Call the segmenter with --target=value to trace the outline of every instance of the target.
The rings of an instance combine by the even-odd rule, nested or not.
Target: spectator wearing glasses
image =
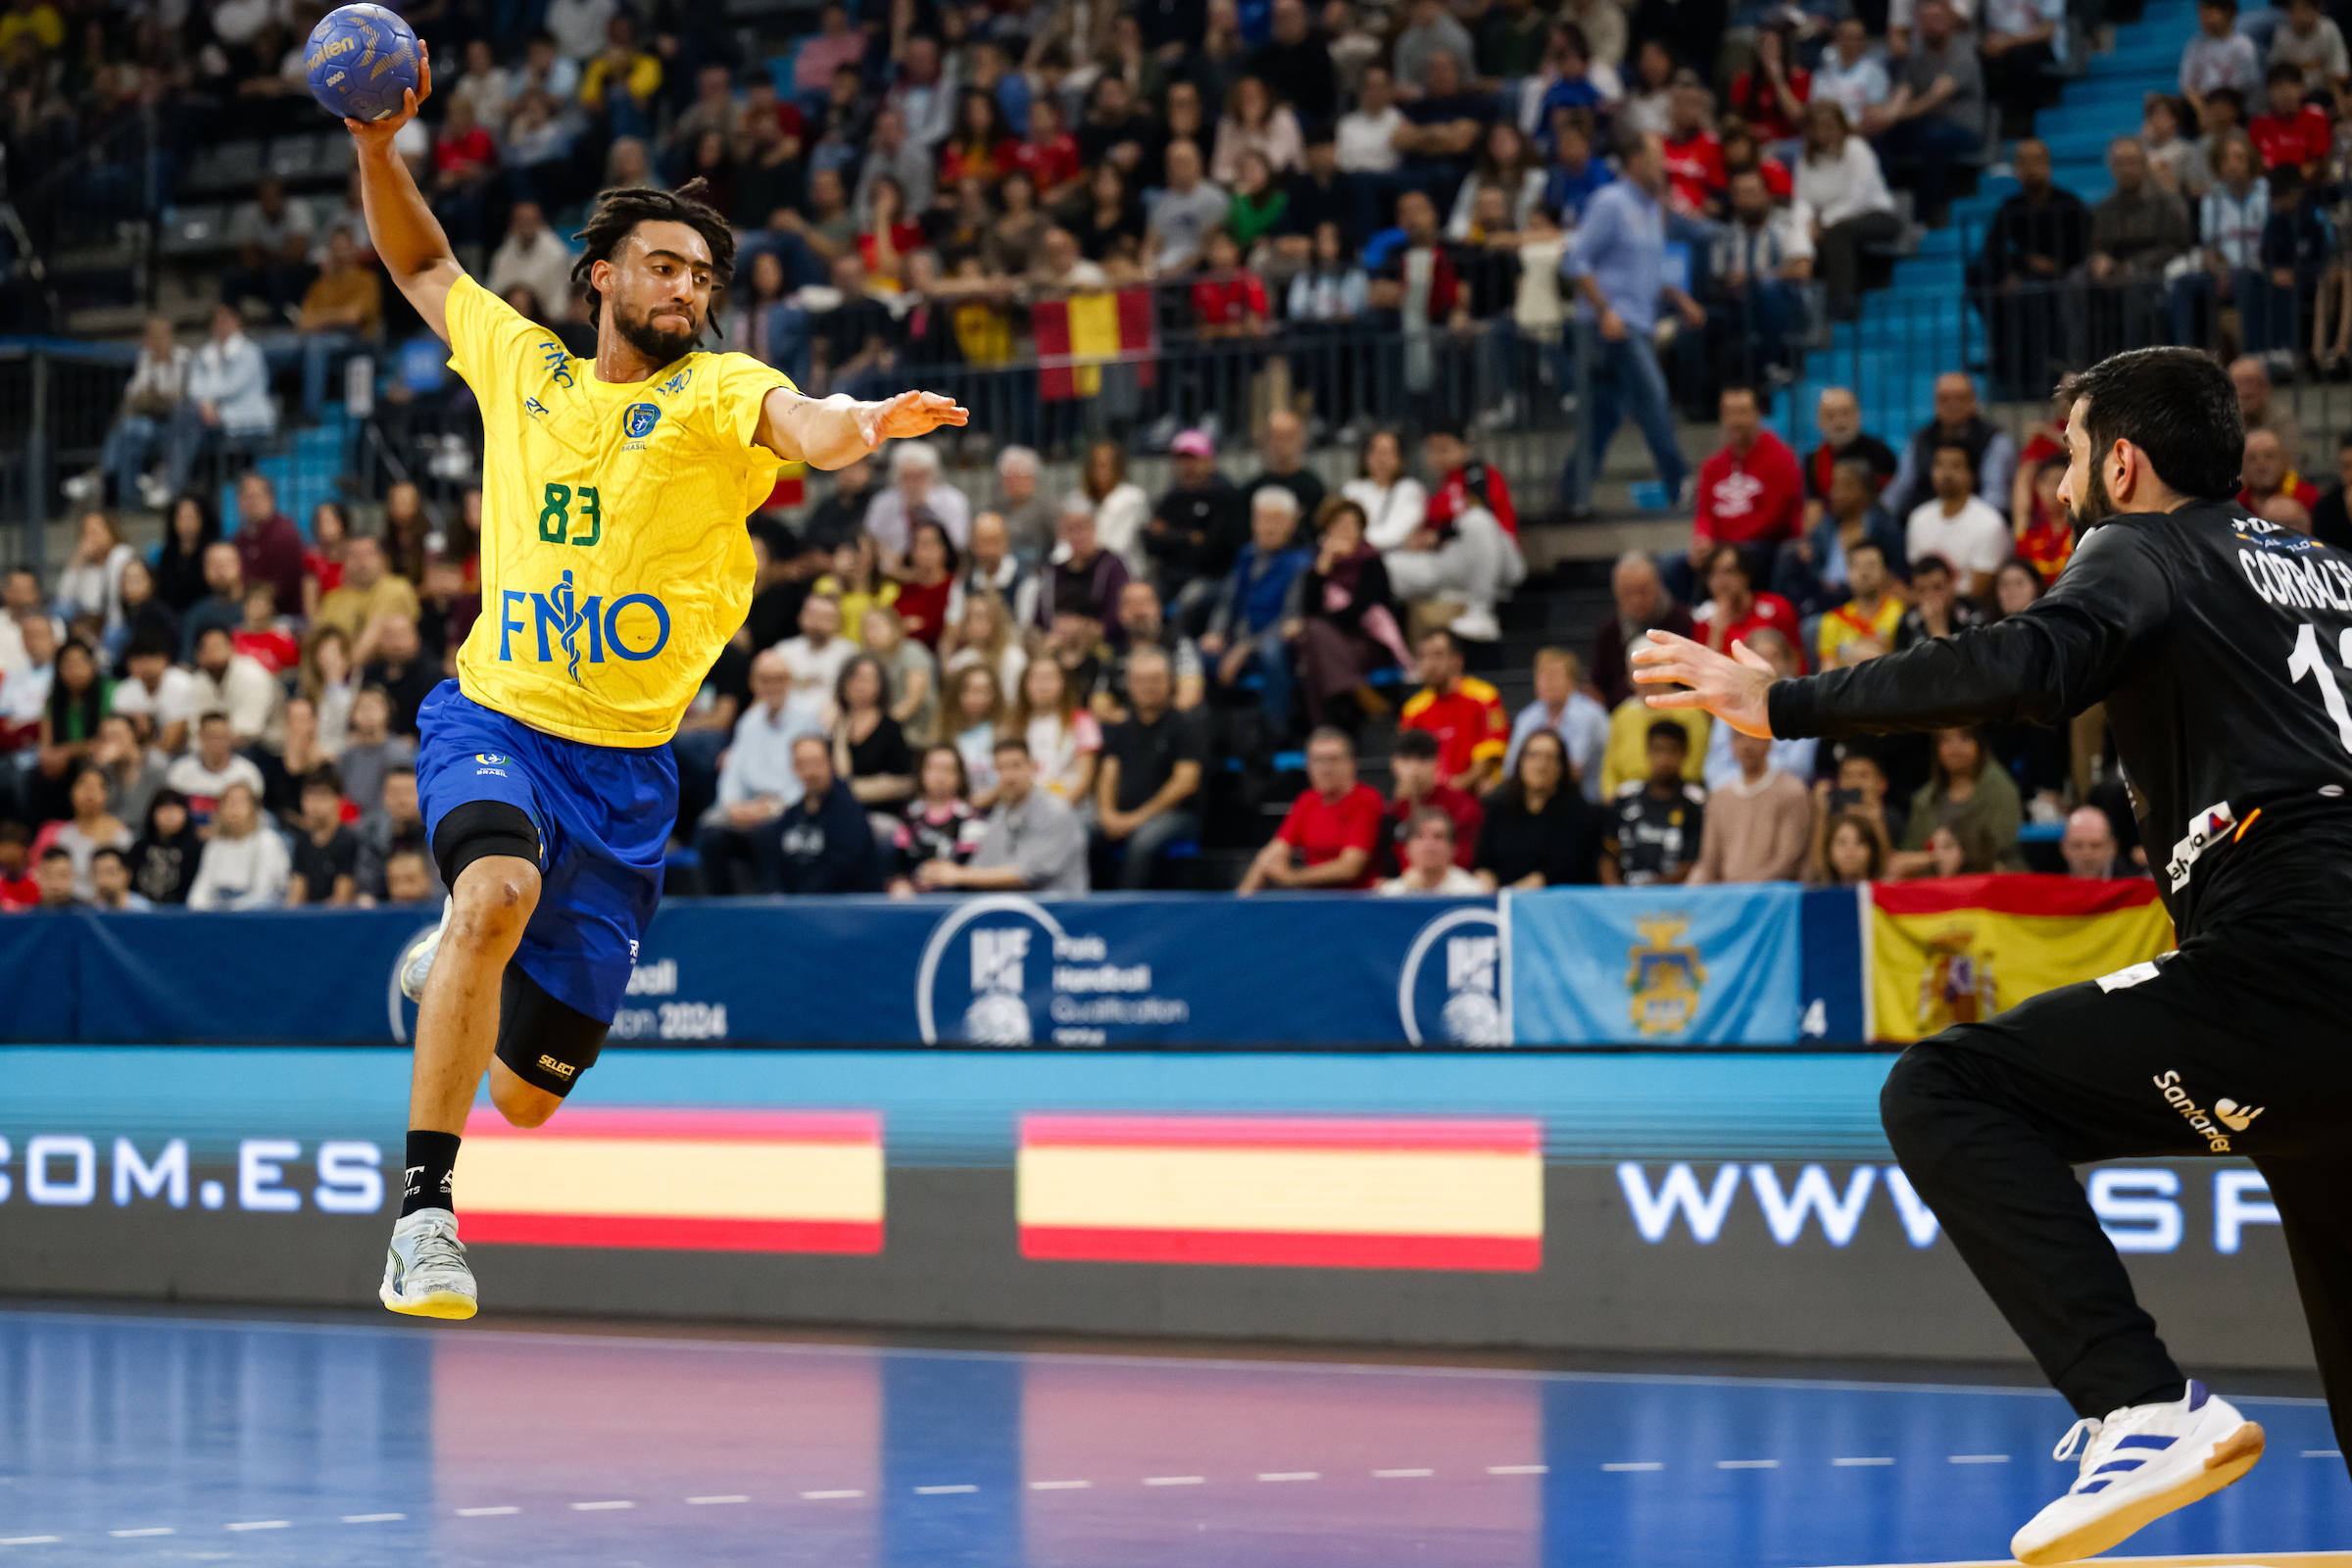
[[[1309,787],[1296,800],[1275,837],[1260,851],[1236,890],[1242,897],[1267,890],[1362,889],[1370,886],[1374,853],[1380,836],[1384,805],[1378,792],[1357,778],[1353,742],[1342,731],[1327,728],[1309,736],[1306,751]]]

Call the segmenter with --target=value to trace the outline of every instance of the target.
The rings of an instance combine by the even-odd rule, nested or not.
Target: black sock
[[[406,1136],[406,1180],[400,1217],[404,1218],[427,1207],[454,1210],[452,1192],[454,1167],[462,1140],[461,1135],[411,1129]]]

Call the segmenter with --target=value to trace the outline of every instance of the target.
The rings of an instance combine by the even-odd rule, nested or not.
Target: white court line
[[[1603,1463],[1600,1468],[1605,1472],[1613,1473],[1653,1472],[1662,1471],[1664,1467],[1660,1461],[1637,1461],[1635,1462],[1613,1462]]]
[[[595,1501],[574,1502],[569,1506],[575,1511],[602,1511],[633,1509],[636,1505],[632,1500],[603,1500]]]
[[[395,1512],[361,1514],[342,1516],[342,1523],[351,1524],[401,1521],[408,1517],[405,1513]]]
[[[1091,1488],[1091,1481],[1081,1480],[1064,1480],[1060,1481],[1032,1481],[1027,1484],[1030,1491],[1058,1491],[1085,1490]]]
[[[510,1505],[462,1508],[455,1511],[459,1517],[483,1517],[518,1514],[521,1510],[518,1506]]]
[[[1434,1469],[1426,1468],[1407,1468],[1376,1470],[1372,1472],[1374,1477],[1383,1479],[1427,1478],[1436,1475]]]
[[[1890,1457],[1838,1457],[1831,1461],[1834,1467],[1878,1467],[1892,1466],[1896,1461]]]
[[[286,1520],[267,1520],[229,1523],[225,1527],[228,1531],[237,1532],[283,1529],[291,1527],[291,1522]]]
[[[1720,1470],[1753,1470],[1778,1469],[1780,1461],[1776,1459],[1761,1459],[1734,1460],[1728,1459],[1716,1461],[1716,1467]]]
[[[2011,1462],[2011,1456],[2004,1454],[1957,1454],[1948,1456],[1947,1462],[1955,1465],[1999,1464]]]
[[[1548,1465],[1535,1464],[1533,1465],[1506,1465],[1487,1467],[1487,1473],[1495,1476],[1544,1475],[1548,1473]]]
[[[912,1489],[919,1495],[932,1495],[973,1494],[979,1490],[976,1485],[965,1484],[923,1486]]]
[[[1315,1481],[1321,1479],[1320,1472],[1270,1472],[1258,1474],[1256,1478],[1259,1482],[1271,1483]]]
[[[121,1539],[167,1536],[176,1534],[174,1527],[149,1527],[145,1528],[113,1530],[109,1532],[110,1536]]]
[[[748,1495],[741,1494],[692,1496],[684,1499],[689,1505],[702,1505],[747,1503],[750,1499]]]
[[[0,1546],[56,1544],[60,1542],[62,1538],[53,1535],[11,1538],[0,1538]]]
[[[2334,1449],[2310,1449],[2301,1451],[2304,1458],[2325,1459],[2333,1458],[2339,1460],[2342,1456],[2340,1450]]]
[[[1200,1476],[1146,1477],[1143,1484],[1150,1487],[1188,1486],[1204,1485],[1207,1478]]]
[[[808,1491],[801,1494],[802,1498],[808,1500],[852,1499],[864,1497],[864,1492],[858,1490],[831,1490],[829,1491]]]

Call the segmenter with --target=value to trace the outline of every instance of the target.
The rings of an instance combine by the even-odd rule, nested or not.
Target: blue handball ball
[[[395,13],[377,4],[345,4],[321,19],[309,37],[305,57],[308,86],[326,111],[342,119],[372,122],[401,110],[405,92],[419,84],[418,41],[410,26]]]

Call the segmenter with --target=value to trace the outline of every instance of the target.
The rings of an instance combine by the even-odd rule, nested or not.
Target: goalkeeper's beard
[[[665,328],[655,325],[651,309],[632,312],[616,298],[610,303],[612,327],[632,348],[658,366],[669,363],[690,351],[700,336],[700,322],[685,328]]]

